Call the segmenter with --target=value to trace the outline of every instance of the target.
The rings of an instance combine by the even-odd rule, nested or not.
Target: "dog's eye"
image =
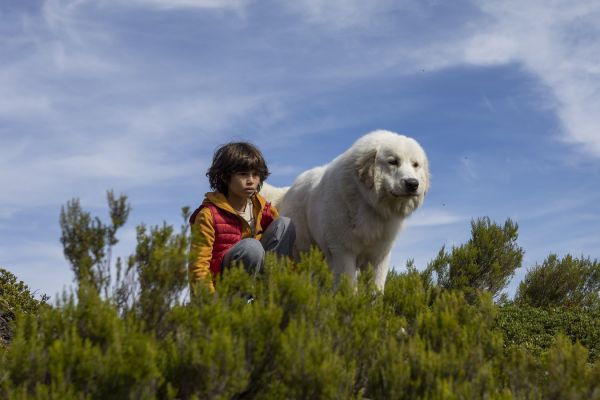
[[[415,168],[421,167],[419,166],[421,165],[417,162],[413,162],[412,166]]]
[[[399,164],[399,160],[397,159],[390,159],[389,161],[388,159],[388,164],[394,166],[398,166]]]

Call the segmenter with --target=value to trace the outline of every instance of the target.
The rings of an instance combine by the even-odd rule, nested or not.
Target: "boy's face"
[[[258,186],[260,183],[260,177],[257,171],[253,170],[250,171],[233,173],[229,181],[228,188],[229,196],[233,195],[240,198],[247,198],[252,196],[257,190]]]

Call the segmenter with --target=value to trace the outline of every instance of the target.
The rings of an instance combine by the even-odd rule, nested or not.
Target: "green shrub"
[[[39,300],[35,298],[35,294],[31,292],[28,286],[23,282],[18,280],[16,276],[7,270],[0,268],[0,310],[4,313],[12,312],[12,313],[20,311],[28,313],[35,313],[41,306],[45,304],[49,298],[46,294],[42,294]]]
[[[18,281],[16,276],[4,269],[0,268],[0,346],[3,346],[10,342],[12,335],[12,331],[10,327],[11,320],[14,320],[16,313],[37,313],[40,307],[44,306],[49,298],[47,295],[43,294],[38,301],[25,283]]]
[[[600,263],[587,258],[577,258],[567,255],[560,259],[555,255],[551,253],[542,264],[529,269],[526,275],[520,284],[514,300],[519,304],[526,304],[536,307],[560,307],[575,308],[580,307],[600,309]]]
[[[517,245],[518,231],[518,225],[509,219],[505,222],[504,227],[492,222],[488,218],[481,218],[471,222],[471,237],[466,244],[452,248],[449,254],[443,247],[435,259],[431,261],[423,274],[427,277],[435,276],[437,285],[445,289],[455,289],[463,291],[469,299],[476,298],[478,292],[483,291],[490,292],[494,297],[499,296],[513,275],[515,270],[521,266],[524,250]]]
[[[370,398],[374,399],[477,398],[571,398],[583,394],[592,398],[598,389],[598,363],[588,362],[587,342],[573,345],[571,339],[557,339],[562,331],[550,329],[549,339],[538,352],[519,343],[517,335],[510,336],[505,323],[509,309],[496,306],[489,295],[481,295],[474,301],[467,301],[462,291],[442,291],[426,285],[417,272],[390,274],[384,295],[376,291],[370,272],[362,275],[356,289],[345,280],[337,288],[320,254],[314,251],[298,265],[268,257],[264,276],[254,279],[239,267],[225,272],[214,295],[202,294],[191,303],[174,305],[165,310],[163,335],[159,338],[137,313],[121,314],[113,300],[100,298],[95,291],[78,291],[69,297],[65,295],[56,306],[41,309],[38,314],[25,314],[16,320],[16,336],[0,359],[0,398],[188,398],[207,399],[249,398]],[[248,305],[245,295],[250,292],[257,300]],[[550,381],[562,375],[569,378],[560,382]]]
[[[600,310],[553,308],[541,308],[517,305],[508,305],[499,308],[497,323],[499,328],[504,333],[504,343],[506,347],[517,346],[525,348],[533,354],[539,356],[551,346],[558,335],[563,335],[567,337],[573,342],[578,342],[587,348],[589,352],[588,356],[591,363],[597,360],[600,355]]]
[[[518,347],[513,347],[508,351],[503,374],[505,380],[503,384],[509,389],[513,398],[524,399],[600,399],[600,367],[598,363],[590,364],[586,361],[588,357],[586,348],[577,343],[573,344],[571,340],[561,335],[557,335],[552,344],[540,357],[533,356],[530,352]]]
[[[227,270],[219,278],[215,295],[201,290],[189,302],[184,301],[185,265],[188,258],[189,232],[184,225],[179,232],[168,226],[138,228],[138,245],[125,270],[118,270],[116,281],[109,280],[110,249],[117,228],[124,223],[125,198],[109,198],[111,225],[101,224],[72,203],[63,220],[66,257],[72,262],[77,288],[56,301],[55,307],[40,307],[34,312],[17,311],[12,344],[0,350],[0,398],[15,399],[153,399],[366,399],[487,399],[600,398],[597,315],[584,308],[552,314],[536,308],[511,305],[499,307],[492,300],[523,254],[515,244],[516,226],[507,223],[503,229],[485,220],[473,225],[474,237],[468,246],[440,258],[434,268],[421,274],[411,267],[406,273],[389,273],[384,294],[375,289],[372,270],[362,273],[356,286],[344,279],[336,286],[322,255],[315,249],[296,263],[267,256],[263,275],[252,278],[239,266]]]

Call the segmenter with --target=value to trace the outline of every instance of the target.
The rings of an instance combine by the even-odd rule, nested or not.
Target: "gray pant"
[[[296,234],[294,226],[290,219],[286,217],[279,217],[272,222],[264,232],[260,240],[252,238],[247,238],[242,240],[236,244],[226,252],[222,262],[222,271],[237,262],[242,262],[245,268],[250,274],[255,276],[263,270],[265,251],[272,251],[281,256],[291,256]]]

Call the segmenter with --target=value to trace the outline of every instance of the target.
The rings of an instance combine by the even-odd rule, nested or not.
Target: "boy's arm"
[[[215,291],[212,274],[210,270],[210,265],[215,237],[215,232],[213,224],[213,218],[209,208],[202,208],[196,216],[195,220],[191,227],[192,236],[191,247],[191,259],[188,267],[190,283],[192,290],[195,285],[200,284],[207,286],[211,293]]]

